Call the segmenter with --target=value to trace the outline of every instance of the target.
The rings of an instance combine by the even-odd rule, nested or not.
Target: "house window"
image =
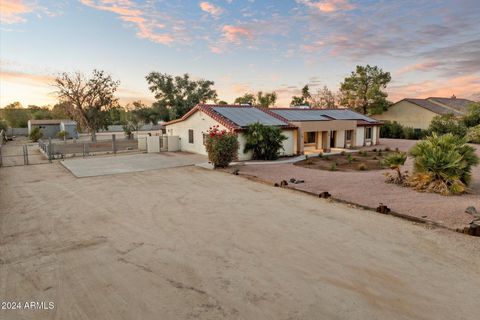
[[[372,138],[373,128],[371,127],[366,127],[365,130],[365,139],[367,140],[371,140]]]
[[[314,132],[307,132],[305,133],[304,134],[304,144],[314,144],[316,141],[316,133]]]
[[[350,141],[352,140],[353,130],[347,130],[346,133],[346,141]]]
[[[193,144],[194,142],[194,131],[191,129],[189,129],[188,132],[188,139],[189,143]]]

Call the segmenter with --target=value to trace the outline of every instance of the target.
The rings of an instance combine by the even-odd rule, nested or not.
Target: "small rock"
[[[239,175],[239,169],[235,169],[232,173],[234,175]]]
[[[296,179],[294,178],[290,178],[290,180],[288,180],[292,183],[295,183]]]
[[[303,183],[304,183],[304,180],[296,180],[294,183],[296,184]]]
[[[470,206],[466,208],[465,212],[469,214],[474,216],[478,215],[478,212],[475,207],[471,206]]]
[[[280,183],[280,186],[283,187],[288,186],[288,182],[286,180],[282,180]]]

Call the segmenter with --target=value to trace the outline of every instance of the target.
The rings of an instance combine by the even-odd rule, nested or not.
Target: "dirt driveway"
[[[443,230],[432,230],[395,218],[353,208],[284,189],[275,188],[228,174],[191,167],[176,168],[79,179],[68,173],[58,162],[50,165],[0,168],[0,301],[38,301],[55,302],[54,310],[0,311],[0,319],[286,319],[478,319],[478,303],[480,299],[480,243],[478,239]]]

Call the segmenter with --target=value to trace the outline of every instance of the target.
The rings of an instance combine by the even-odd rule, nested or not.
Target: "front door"
[[[330,134],[330,146],[331,148],[335,148],[336,135],[336,131],[331,131]]]

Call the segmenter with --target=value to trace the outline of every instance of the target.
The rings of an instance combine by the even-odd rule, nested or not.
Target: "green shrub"
[[[353,160],[353,158],[351,154],[348,154],[347,156],[347,160],[349,164],[351,164]]]
[[[41,128],[36,127],[32,129],[29,135],[29,138],[34,142],[36,142],[43,137],[43,132],[39,129]]]
[[[64,139],[64,140],[68,137],[69,133],[66,131],[59,131],[57,135],[60,139]]]
[[[244,152],[252,151],[253,153],[252,158],[260,160],[273,160],[278,159],[279,154],[279,150],[283,150],[283,141],[288,138],[282,134],[280,128],[272,126],[266,126],[259,123],[255,123],[247,127],[245,134],[246,143],[245,145]]]
[[[480,144],[480,125],[477,125],[477,126],[469,128],[467,131],[466,137],[467,141],[473,143]]]
[[[386,182],[390,183],[403,184],[407,176],[401,172],[401,166],[404,165],[407,158],[407,154],[403,152],[393,153],[387,156],[381,161],[381,165],[388,167],[396,172],[396,175],[387,174]]]
[[[332,171],[337,171],[337,164],[336,163],[332,163],[329,170]]]
[[[385,138],[400,139],[404,138],[403,126],[397,122],[385,121],[383,126],[380,129],[380,138]]]
[[[340,155],[341,154],[343,156],[347,155],[346,154],[346,152],[345,151],[341,151]]]
[[[438,135],[442,135],[450,133],[459,137],[465,137],[467,129],[465,125],[460,121],[452,114],[445,114],[447,115],[436,116],[433,118],[428,129],[430,133],[434,133]]]
[[[227,167],[233,160],[237,159],[239,146],[238,141],[236,134],[232,133],[226,132],[226,130],[220,130],[218,125],[209,129],[205,142],[206,148],[208,155],[209,161],[213,164],[214,168],[223,167]]]
[[[7,130],[8,126],[6,121],[5,120],[1,120],[0,118],[0,131],[4,130],[5,131]]]
[[[464,116],[462,120],[463,124],[467,127],[474,127],[480,125],[480,102],[474,102],[469,105],[469,110],[466,116]]]
[[[471,173],[472,167],[478,165],[479,159],[475,153],[475,149],[467,144],[465,138],[461,138],[450,133],[441,136],[434,134],[421,141],[410,150],[410,154],[414,159],[414,174],[409,181],[410,186],[418,190],[423,191],[435,192],[444,195],[464,193],[471,180]]]

